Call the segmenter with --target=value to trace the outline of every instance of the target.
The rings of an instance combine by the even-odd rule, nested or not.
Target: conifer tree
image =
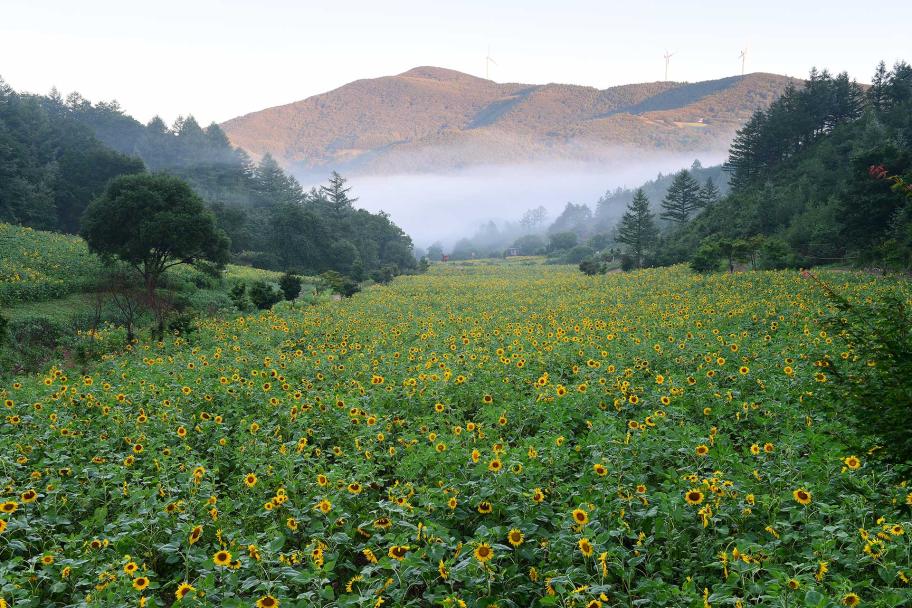
[[[713,182],[712,178],[708,178],[700,190],[700,206],[704,208],[712,206],[722,197],[719,189]]]
[[[634,194],[633,198],[620,222],[618,229],[617,240],[627,245],[629,253],[633,256],[636,266],[641,267],[646,252],[658,236],[658,232],[654,222],[654,216],[649,207],[649,201],[642,189],[638,188]]]
[[[682,224],[687,222],[695,211],[701,206],[700,187],[687,170],[681,170],[675,176],[662,202],[663,211],[659,217],[666,219]]]

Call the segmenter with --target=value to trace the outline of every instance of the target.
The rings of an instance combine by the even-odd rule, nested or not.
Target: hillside
[[[234,118],[221,125],[231,142],[258,157],[268,152],[298,171],[323,170],[331,167],[350,172],[383,173],[437,170],[492,163],[511,163],[535,160],[604,160],[620,153],[618,149],[702,152],[725,150],[734,134],[756,109],[766,107],[795,79],[763,73],[695,83],[658,82],[626,85],[601,90],[578,85],[498,83],[444,68],[418,67],[398,75],[360,80],[307,99]]]

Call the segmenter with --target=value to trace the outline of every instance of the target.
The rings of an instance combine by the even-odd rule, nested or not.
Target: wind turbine
[[[667,49],[666,48],[664,56],[665,62],[665,79],[664,79],[667,83],[668,79],[668,70],[670,59],[675,53],[668,53]]]
[[[740,53],[739,58],[741,59],[742,67],[741,75],[744,76],[745,70],[746,57],[748,49],[744,48]]]
[[[486,79],[490,80],[489,76],[489,72],[490,64],[498,65],[496,61],[490,56],[490,45],[489,45],[487,54],[485,58],[486,64]]]

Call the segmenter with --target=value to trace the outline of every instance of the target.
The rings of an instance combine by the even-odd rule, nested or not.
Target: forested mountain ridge
[[[734,138],[725,167],[730,177],[731,192],[690,220],[672,227],[650,245],[646,265],[664,265],[690,260],[700,269],[711,270],[720,255],[728,259],[729,268],[737,260],[750,260],[765,268],[827,264],[874,265],[905,270],[912,268],[912,204],[892,186],[895,180],[877,179],[876,175],[896,176],[900,183],[912,181],[912,66],[902,61],[889,68],[881,62],[867,88],[850,80],[847,75],[812,70],[803,87],[789,87],[768,109],[756,111]]]
[[[148,170],[166,172],[182,178],[204,199],[229,237],[234,261],[270,269],[317,273],[334,270],[358,280],[372,276],[382,279],[415,267],[411,239],[383,213],[376,214],[355,208],[344,179],[334,172],[327,186],[307,192],[267,154],[255,165],[243,151],[233,146],[216,123],[203,129],[192,117],[180,118],[170,128],[157,116],[145,126],[123,112],[115,102],[93,104],[74,93],[64,99],[54,90],[47,96],[16,93],[0,79],[0,221],[44,229],[78,233],[83,211],[113,177]]]
[[[625,85],[606,89],[562,84],[533,85],[495,82],[444,68],[418,67],[398,75],[360,80],[300,101],[255,112],[221,123],[231,142],[257,156],[270,153],[283,164],[301,172],[343,166],[347,171],[385,173],[448,169],[480,164],[513,163],[543,159],[593,161],[617,154],[617,148],[695,152],[726,149],[735,132],[757,108],[768,107],[794,78],[760,73],[695,83],[659,82]]]

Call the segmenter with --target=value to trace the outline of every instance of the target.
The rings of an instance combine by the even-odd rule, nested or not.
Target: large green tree
[[[637,267],[641,267],[646,252],[655,241],[658,235],[653,213],[649,210],[649,201],[642,189],[637,189],[632,200],[622,218],[618,227],[617,241],[627,245],[629,253],[633,256]]]
[[[82,233],[91,251],[108,258],[116,258],[133,267],[141,274],[151,303],[156,301],[156,289],[163,274],[169,268],[182,264],[190,264],[203,259],[222,265],[228,260],[229,239],[215,224],[215,218],[186,182],[174,176],[144,173],[117,177],[110,182],[102,195],[93,201],[86,210],[82,220]],[[162,331],[164,322],[160,319],[158,331]]]
[[[663,211],[659,217],[682,224],[687,222],[690,218],[702,205],[701,188],[687,170],[682,170],[677,173],[662,202]]]

